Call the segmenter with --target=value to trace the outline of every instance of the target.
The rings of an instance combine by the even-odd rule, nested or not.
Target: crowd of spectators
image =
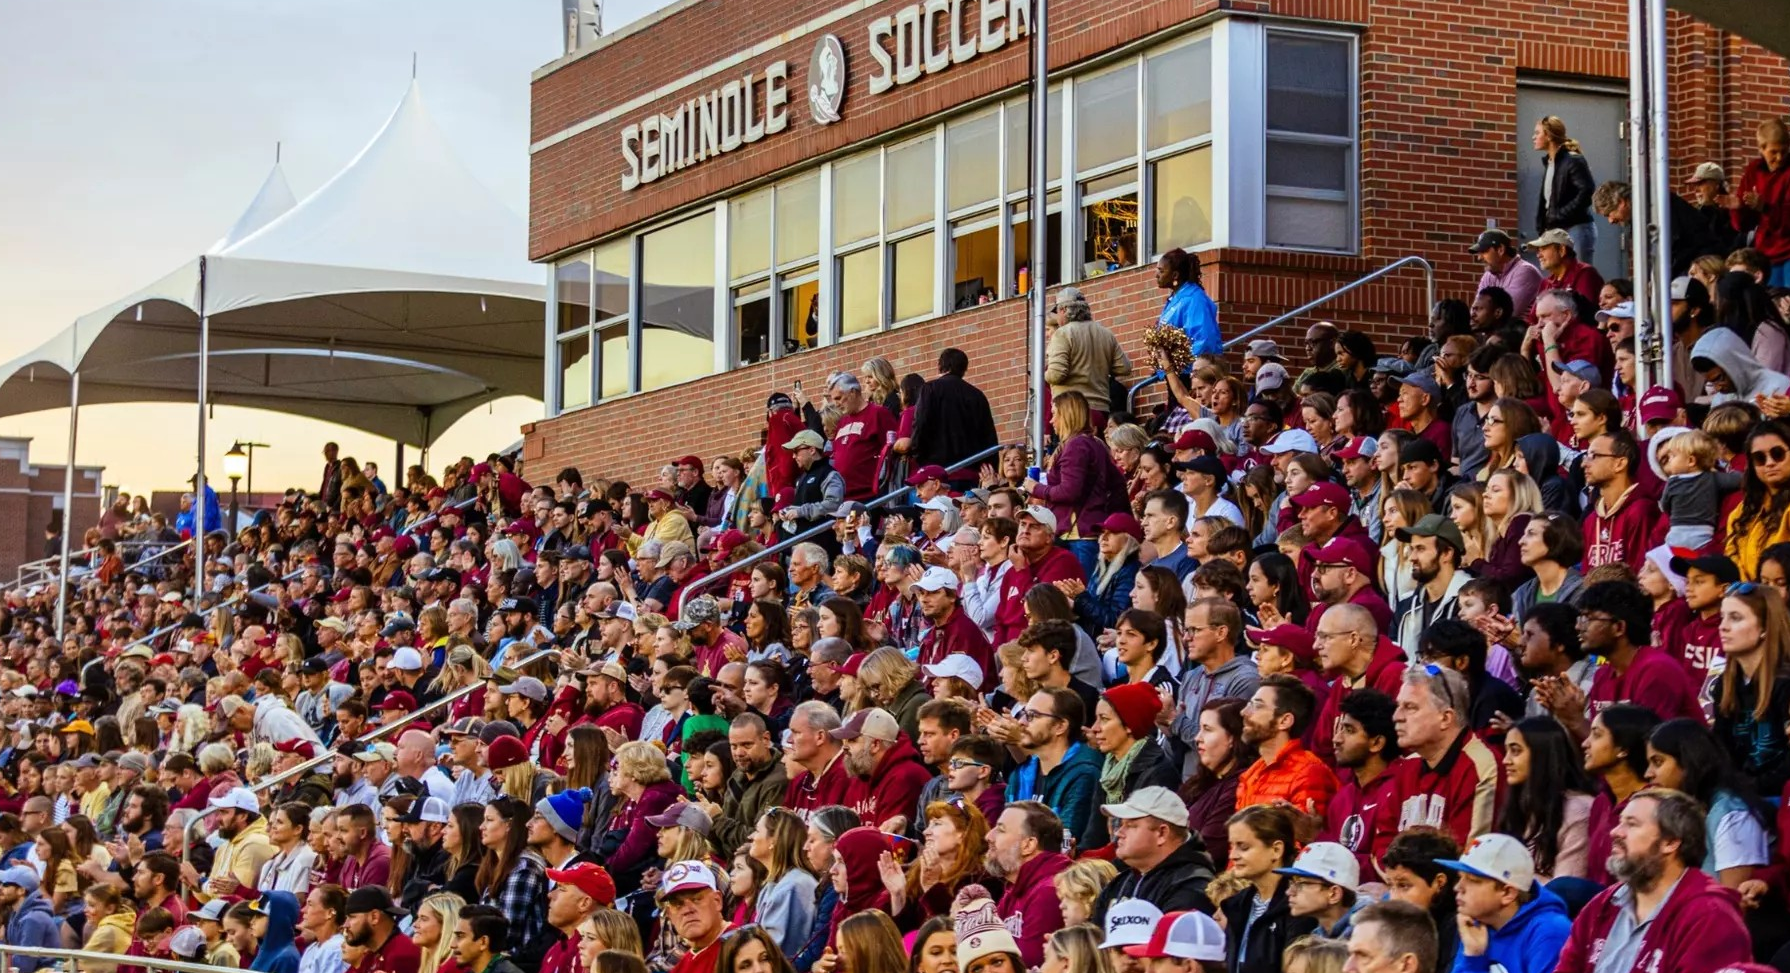
[[[1386,355],[1365,331],[1314,323],[1298,356],[1258,339],[1227,363],[1195,257],[1173,250],[1158,265],[1166,325],[1185,330],[1197,357],[1156,408],[1134,413],[1121,382],[1145,372],[1073,287],[1052,294],[1050,443],[1042,455],[996,444],[996,420],[961,350],[940,352],[934,376],[901,376],[883,359],[768,395],[759,445],[743,454],[674,457],[651,484],[521,469],[501,454],[384,481],[327,446],[322,477],[236,533],[209,532],[185,568],[90,570],[71,580],[64,637],[47,587],[4,595],[0,681],[0,902],[6,945],[114,953],[118,969],[154,956],[281,973],[1021,973],[1385,973],[1607,973],[1790,969],[1785,793],[1790,779],[1790,388],[1782,304],[1790,196],[1784,128],[1766,126],[1717,253],[1689,254],[1675,290],[1677,385],[1637,388],[1632,288],[1593,270],[1576,208],[1550,201],[1531,264],[1508,234],[1489,229],[1468,246],[1487,267],[1476,294],[1435,306],[1428,335]],[[1563,192],[1590,191],[1556,124],[1535,135]],[[95,530],[173,541],[182,528],[140,521],[126,504]],[[1588,204],[1623,222],[1627,187],[1605,183]],[[47,961],[11,953],[23,973]]]

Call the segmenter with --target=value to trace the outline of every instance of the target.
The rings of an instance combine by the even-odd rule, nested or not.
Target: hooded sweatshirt
[[[1027,968],[1034,968],[1043,963],[1045,938],[1064,927],[1060,899],[1055,890],[1053,878],[1071,864],[1069,857],[1053,851],[1043,851],[1022,865],[1011,878],[997,906],[997,913],[1019,945],[1022,960]]]
[[[879,760],[870,776],[863,778],[852,775],[846,786],[843,804],[857,812],[865,824],[880,827],[892,818],[912,815],[921,791],[933,775],[903,732]]]
[[[1214,907],[1205,892],[1215,873],[1215,866],[1198,834],[1190,834],[1186,841],[1148,872],[1141,873],[1117,861],[1120,869],[1116,877],[1106,885],[1096,901],[1092,919],[1104,927],[1107,910],[1124,900],[1139,899],[1149,902],[1164,913],[1195,910],[1210,914]]]
[[[1341,711],[1341,704],[1355,688],[1373,688],[1395,698],[1401,685],[1407,656],[1402,649],[1388,639],[1380,637],[1367,669],[1357,685],[1352,686],[1347,678],[1338,676],[1331,685],[1311,729],[1309,749],[1327,762],[1334,761],[1334,725]]]
[[[1631,970],[1637,973],[1701,973],[1751,961],[1751,940],[1739,911],[1738,893],[1725,888],[1699,869],[1688,869],[1641,933]],[[1591,973],[1608,943],[1609,934],[1621,910],[1632,909],[1633,892],[1626,884],[1618,884],[1598,894],[1577,916],[1556,967],[1557,973]]]
[[[15,908],[6,923],[6,942],[11,945],[41,948],[60,948],[59,919],[54,915],[49,902],[40,891],[32,890]],[[14,954],[11,958],[12,965],[22,973],[29,973],[52,964],[51,960]]]
[[[273,891],[265,894],[263,900],[269,918],[266,935],[248,970],[269,973],[298,973],[299,953],[294,943],[294,932],[299,914],[298,900],[291,892]]]
[[[130,950],[137,915],[127,907],[121,909],[90,925],[83,949],[90,952],[125,954]],[[82,963],[82,969],[94,973],[111,973],[118,968],[115,964],[95,963]]]
[[[1712,400],[1712,405],[1733,400],[1752,402],[1755,396],[1783,394],[1790,389],[1790,377],[1767,368],[1758,362],[1747,342],[1739,334],[1728,328],[1714,328],[1704,333],[1693,346],[1691,354],[1693,368],[1701,372],[1713,366],[1721,368],[1734,386],[1734,393],[1717,394]]]
[[[1458,947],[1454,968],[1463,973],[1489,973],[1495,966],[1509,973],[1550,973],[1559,959],[1561,951],[1571,931],[1572,924],[1563,901],[1538,883],[1532,886],[1533,898],[1519,907],[1517,913],[1500,928],[1490,931],[1485,954],[1467,957]]]
[[[1518,452],[1522,455],[1530,476],[1537,484],[1541,492],[1544,508],[1576,514],[1577,502],[1569,483],[1560,471],[1560,443],[1545,431],[1521,436],[1517,442]]]

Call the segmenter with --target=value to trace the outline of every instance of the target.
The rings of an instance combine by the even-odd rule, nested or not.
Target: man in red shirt
[[[1664,720],[1680,717],[1704,719],[1697,689],[1684,668],[1667,653],[1651,645],[1652,604],[1648,596],[1636,585],[1624,582],[1604,582],[1583,588],[1580,595],[1579,635],[1586,654],[1600,656],[1607,661],[1594,672],[1584,709],[1556,704],[1553,712],[1578,740],[1588,736],[1590,718],[1615,703],[1631,703],[1647,708]],[[1556,694],[1575,692],[1568,684],[1556,686]]]
[[[1027,627],[1023,599],[1034,585],[1072,579],[1086,581],[1080,562],[1073,553],[1054,544],[1058,524],[1055,515],[1045,506],[1033,503],[1017,513],[1018,534],[1010,561],[1011,566],[1003,578],[995,618],[995,645],[1013,641]]]
[[[910,587],[917,591],[922,611],[932,625],[920,640],[918,664],[923,667],[943,663],[947,658],[960,655],[975,663],[981,675],[977,689],[987,691],[993,689],[998,671],[992,647],[979,627],[959,606],[959,578],[950,568],[930,567]]]
[[[1313,751],[1327,760],[1334,754],[1334,730],[1344,702],[1352,693],[1364,689],[1375,689],[1389,697],[1395,696],[1402,684],[1406,658],[1404,651],[1381,634],[1374,616],[1363,605],[1338,605],[1314,631],[1313,642],[1322,672],[1334,679],[1320,708],[1311,741]]]
[[[1656,534],[1662,534],[1663,522],[1658,510],[1644,495],[1635,478],[1640,458],[1638,446],[1627,431],[1618,429],[1592,438],[1585,455],[1584,471],[1587,484],[1596,490],[1595,502],[1586,518],[1583,532],[1586,548],[1584,563],[1585,572],[1606,564],[1638,564],[1657,543]]]
[[[588,862],[578,862],[565,869],[547,869],[547,879],[556,884],[548,892],[547,922],[563,935],[549,948],[542,960],[541,973],[586,973],[580,958],[578,926],[600,908],[613,908],[616,892],[613,879],[602,866]]]
[[[1668,566],[1685,579],[1683,602],[1690,616],[1671,633],[1671,641],[1667,642],[1656,636],[1652,642],[1681,663],[1699,692],[1700,700],[1708,696],[1705,690],[1714,674],[1719,673],[1725,665],[1720,633],[1721,606],[1727,587],[1741,580],[1738,566],[1725,555],[1708,555],[1695,558],[1673,557]]]
[[[418,973],[421,960],[420,950],[409,937],[397,929],[396,921],[408,914],[396,905],[387,889],[379,885],[370,885],[350,891],[345,904],[344,944],[364,950],[361,960],[352,969],[354,973]]]
[[[715,973],[721,940],[731,927],[725,918],[719,880],[711,866],[703,861],[680,861],[668,865],[661,880],[658,895],[663,915],[688,948],[687,952],[670,973]]]
[[[1363,874],[1376,874],[1368,869],[1385,849],[1371,846],[1381,816],[1393,815],[1391,766],[1401,755],[1397,742],[1393,698],[1377,690],[1366,689],[1354,692],[1343,700],[1335,724],[1335,765],[1343,770],[1340,786],[1330,804],[1319,839],[1339,843],[1354,853]]]
[[[838,712],[819,700],[810,700],[796,706],[792,712],[788,728],[785,764],[790,776],[783,804],[805,819],[816,809],[842,802],[850,778],[843,762],[843,747],[829,733],[843,724]]]
[[[1538,296],[1535,306],[1536,323],[1530,327],[1523,344],[1524,354],[1535,358],[1545,375],[1554,362],[1564,363],[1581,360],[1593,363],[1602,376],[1615,375],[1614,351],[1606,335],[1577,317],[1577,305],[1573,295],[1558,289],[1545,290]],[[1601,287],[1601,280],[1590,297],[1595,307],[1595,290]]]
[[[894,440],[898,427],[896,420],[882,405],[867,401],[859,380],[849,372],[840,372],[829,383],[829,399],[842,413],[832,441],[831,464],[845,482],[847,500],[867,501],[875,497],[878,470],[885,447]]]
[[[1497,799],[1503,783],[1502,764],[1473,732],[1467,716],[1471,698],[1465,675],[1455,670],[1431,664],[1405,671],[1394,716],[1398,745],[1409,754],[1393,765],[1389,812],[1376,821],[1375,847],[1385,847],[1397,833],[1413,827],[1431,827],[1448,831],[1461,846],[1492,829]]]
[[[1599,272],[1592,266],[1578,260],[1571,239],[1565,230],[1556,228],[1546,232],[1525,245],[1535,251],[1538,263],[1544,275],[1542,283],[1543,293],[1550,290],[1566,290],[1582,295],[1595,306],[1604,282]],[[1538,294],[1537,305],[1539,310],[1540,298]]]
[[[696,667],[701,674],[714,678],[727,662],[745,662],[747,655],[747,646],[743,638],[723,626],[721,609],[715,598],[707,594],[697,596],[684,605],[681,616],[673,625],[675,629],[688,635],[695,650]]]
[[[591,722],[601,729],[615,731],[611,737],[612,747],[639,737],[644,719],[644,711],[639,704],[627,699],[628,673],[618,661],[607,661],[585,672],[587,703],[599,713]],[[582,717],[578,722],[586,722]]]

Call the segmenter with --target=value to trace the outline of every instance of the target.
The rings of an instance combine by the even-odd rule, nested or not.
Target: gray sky
[[[230,226],[265,178],[279,141],[288,182],[300,200],[321,185],[370,139],[403,95],[416,53],[422,94],[432,116],[475,175],[518,214],[526,215],[529,74],[561,53],[560,0],[309,0],[256,4],[239,0],[0,0],[0,247],[0,362],[22,353],[86,313],[156,279],[201,252]],[[83,408],[79,462],[107,466],[106,481],[135,491],[171,487],[192,474],[194,408],[161,404]],[[341,441],[345,453],[391,465],[391,442],[335,426],[258,411],[219,407],[208,428],[211,474],[221,476],[219,455],[239,437],[276,444],[256,457],[257,487],[301,485],[316,479],[318,449],[327,438]],[[431,464],[507,446],[518,437],[518,424],[539,417],[539,405],[511,398],[465,418],[438,443]],[[66,410],[0,419],[0,435],[33,437],[33,461],[60,464],[66,452]],[[667,0],[613,0],[603,14],[610,30],[666,4]],[[144,449],[144,429],[154,430],[157,447]]]

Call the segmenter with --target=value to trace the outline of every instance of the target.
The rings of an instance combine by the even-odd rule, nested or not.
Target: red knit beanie
[[[1112,707],[1133,738],[1143,739],[1152,733],[1156,718],[1162,707],[1162,701],[1154,686],[1146,682],[1126,684],[1110,688],[1102,696]]]

